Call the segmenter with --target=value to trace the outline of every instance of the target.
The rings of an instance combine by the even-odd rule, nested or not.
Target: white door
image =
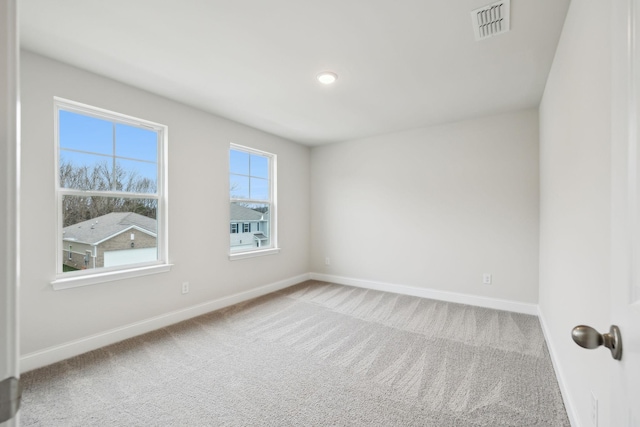
[[[640,0],[615,0],[613,14],[612,117],[612,251],[611,302],[612,324],[619,326],[622,340],[622,359],[611,363],[608,368],[611,372],[611,427],[626,426],[640,427],[640,34],[636,34],[640,27]]]
[[[17,416],[13,416],[17,397],[15,379],[19,378],[18,330],[17,307],[19,246],[18,245],[18,152],[19,148],[18,81],[18,41],[16,0],[0,0],[0,59],[1,63],[0,76],[0,168],[0,426],[18,426]]]

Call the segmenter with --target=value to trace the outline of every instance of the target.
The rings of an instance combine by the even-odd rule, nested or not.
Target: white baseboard
[[[578,427],[577,419],[574,408],[569,397],[562,369],[560,367],[544,316],[538,305],[526,303],[423,288],[316,273],[307,273],[253,289],[192,306],[76,340],[27,354],[21,357],[21,372],[25,372],[67,359],[71,357],[182,321],[286,288],[310,279],[364,288],[451,302],[534,315],[538,316],[549,351],[571,426]]]
[[[57,362],[111,344],[185,320],[248,300],[289,287],[309,279],[311,275],[307,273],[243,292],[198,304],[184,309],[174,311],[97,334],[34,352],[22,356],[20,362],[21,372],[25,372]]]
[[[559,386],[569,421],[572,427],[579,427],[578,419],[567,388],[564,374],[558,359],[556,351],[552,341],[545,317],[543,312],[539,308],[538,312],[538,316],[548,349]]]
[[[219,309],[277,291],[310,279],[324,281],[358,287],[471,305],[534,315],[539,315],[537,305],[499,299],[408,286],[315,273],[307,273],[247,291],[198,304],[184,309],[174,311],[90,336],[23,355],[20,360],[21,372],[26,372],[41,367],[148,332]]]
[[[310,279],[352,286],[395,293],[451,302],[477,306],[532,315],[538,315],[538,308],[537,304],[525,303],[514,301],[457,293],[424,288],[419,288],[410,286],[380,282],[316,273],[310,273]]]

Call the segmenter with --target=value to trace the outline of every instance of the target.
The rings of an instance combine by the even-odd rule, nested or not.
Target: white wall
[[[538,118],[536,109],[513,113],[313,148],[311,158],[311,270],[316,273],[501,299],[537,304],[538,290]],[[489,286],[481,284],[484,272],[493,273],[493,284]],[[325,257],[330,257],[330,266],[325,266]]]
[[[571,341],[570,332],[575,325],[586,324],[606,332],[609,327],[610,222],[611,184],[610,125],[611,89],[610,2],[588,1],[571,2],[562,35],[540,108],[541,237],[540,242],[540,309],[558,372],[564,385],[565,400],[577,425],[590,427],[590,392],[594,392],[599,401],[600,427],[609,426],[609,383],[607,377],[612,360],[609,352],[604,350],[588,351],[580,348]]]
[[[23,122],[22,203],[22,252],[23,260],[21,303],[22,354],[27,355],[196,305],[299,276],[308,273],[309,221],[309,148],[203,112],[169,100],[25,51],[22,58],[22,118]],[[168,273],[53,292],[50,284],[55,274],[55,230],[53,100],[54,95],[168,125],[169,135],[169,257],[174,266]],[[228,149],[231,142],[274,153],[278,156],[279,238],[281,254],[236,261],[228,261],[229,228],[228,181]],[[182,281],[190,281],[190,293],[181,296]]]

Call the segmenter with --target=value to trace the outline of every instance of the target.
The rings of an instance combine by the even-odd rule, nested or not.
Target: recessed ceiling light
[[[327,85],[334,83],[338,77],[336,73],[329,71],[323,71],[317,75],[317,80],[321,83]]]

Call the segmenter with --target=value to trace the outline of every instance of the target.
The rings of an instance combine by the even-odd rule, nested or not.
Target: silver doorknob
[[[594,349],[602,345],[610,349],[612,356],[615,360],[621,360],[622,354],[622,341],[619,328],[615,325],[611,325],[609,333],[601,334],[592,327],[584,325],[580,325],[573,328],[572,333],[573,340],[580,346],[589,349]]]

